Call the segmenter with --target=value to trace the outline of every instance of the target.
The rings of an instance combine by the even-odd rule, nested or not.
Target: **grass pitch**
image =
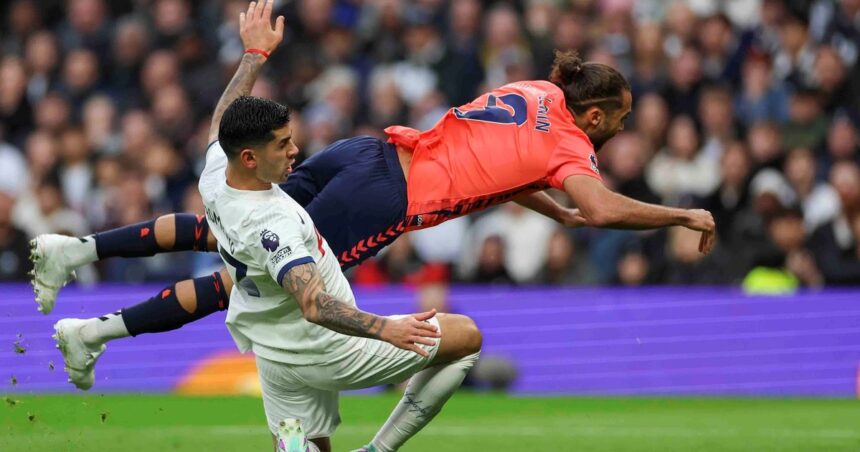
[[[458,393],[434,421],[407,444],[403,451],[801,451],[860,451],[860,402],[851,400],[789,399],[593,398],[527,398]],[[6,396],[0,411],[0,451],[201,451],[269,451],[271,447],[260,399],[240,397],[194,398],[165,395],[61,395],[51,396],[15,394]],[[397,394],[369,396],[348,396],[341,399],[342,424],[333,438],[334,451],[352,450],[368,442],[399,399]]]

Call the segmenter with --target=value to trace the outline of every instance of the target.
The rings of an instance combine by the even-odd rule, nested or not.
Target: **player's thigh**
[[[387,342],[371,339],[355,338],[350,340],[349,350],[338,360],[323,365],[296,367],[295,372],[310,385],[328,390],[345,390],[369,388],[374,386],[401,383],[430,364],[438,349],[438,341],[433,345],[421,345],[431,356],[425,357],[412,351],[400,349]],[[438,327],[438,322],[435,318],[428,321]]]
[[[309,439],[329,438],[341,421],[338,410],[338,392],[308,386],[291,371],[287,365],[257,357],[256,361],[261,385],[264,408],[269,428],[272,433],[276,434],[279,423],[285,419],[300,419],[306,435]]]
[[[480,351],[482,343],[482,337],[480,331],[474,321],[465,315],[440,313],[436,315],[440,325],[440,329],[442,333],[438,351],[431,361],[431,365],[441,364],[454,361]]]

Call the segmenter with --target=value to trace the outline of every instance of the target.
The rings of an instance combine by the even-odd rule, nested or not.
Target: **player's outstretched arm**
[[[326,292],[322,278],[319,274],[315,262],[295,266],[288,271],[281,283],[287,292],[291,293],[298,302],[305,319],[311,322],[343,334],[384,340],[400,348],[413,351],[425,357],[430,355],[418,345],[421,344],[432,345],[436,343],[431,339],[441,337],[436,326],[424,321],[436,316],[434,310],[398,319],[390,319],[362,311],[337,299]]]
[[[648,229],[678,225],[702,232],[699,248],[700,253],[708,253],[714,245],[715,223],[710,211],[698,209],[682,209],[644,203],[613,192],[604,186],[602,182],[592,177],[584,175],[568,176],[564,181],[564,187],[566,192],[576,204],[590,226],[605,228],[626,229]]]
[[[249,94],[267,57],[256,51],[261,51],[269,54],[274,51],[283,38],[284,24],[284,17],[279,15],[273,28],[271,22],[273,0],[263,0],[259,2],[251,2],[246,12],[240,13],[240,35],[246,52],[241,59],[239,67],[216,105],[211,121],[208,141],[212,142],[218,139],[218,130],[223,113],[232,102],[239,97]]]
[[[586,225],[586,220],[581,214],[579,209],[573,209],[567,208],[557,203],[550,195],[542,191],[516,197],[513,201],[520,205],[550,218],[562,224],[567,227],[578,227]]]

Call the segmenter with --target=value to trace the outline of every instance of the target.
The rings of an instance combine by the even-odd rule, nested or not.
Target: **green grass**
[[[544,398],[520,398],[459,393],[437,418],[405,446],[403,451],[733,451],[860,451],[860,402],[853,400],[770,399]],[[0,451],[203,451],[265,451],[271,448],[260,399],[239,397],[219,398],[190,398],[175,396],[126,395],[48,396],[10,395],[0,409]],[[334,451],[350,450],[368,442],[399,398],[392,394],[381,396],[361,396],[343,397],[341,404],[343,422],[333,438]]]

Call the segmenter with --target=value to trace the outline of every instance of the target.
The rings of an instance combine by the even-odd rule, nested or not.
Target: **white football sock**
[[[101,317],[87,319],[85,324],[81,328],[81,337],[87,345],[99,345],[118,338],[128,337],[130,335],[124,322],[121,315],[121,310]]]
[[[68,263],[76,268],[99,260],[96,247],[96,242],[93,234],[82,238],[76,238],[77,242],[66,247],[65,251],[65,255],[68,260]]]
[[[453,362],[434,366],[423,370],[414,375],[408,383],[403,397],[386,422],[376,435],[371,444],[381,452],[397,451],[410,438],[424,427],[441,409],[446,402],[460,386],[466,375],[476,362],[481,352],[477,352]]]

